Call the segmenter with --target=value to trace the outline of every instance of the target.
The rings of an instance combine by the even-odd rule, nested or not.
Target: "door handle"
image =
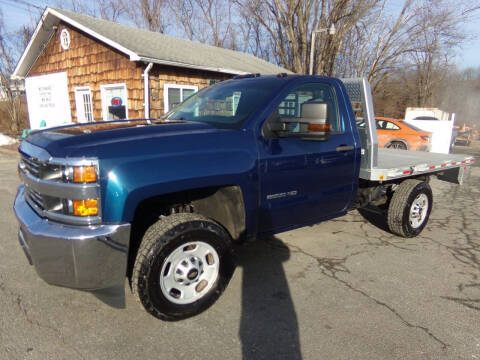
[[[336,146],[336,151],[339,152],[344,152],[349,151],[354,149],[354,147],[350,145],[342,145],[337,147]]]

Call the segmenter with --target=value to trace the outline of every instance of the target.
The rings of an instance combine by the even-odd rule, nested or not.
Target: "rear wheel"
[[[433,200],[432,192],[428,183],[413,179],[409,179],[402,182],[394,192],[388,208],[388,224],[390,231],[397,235],[404,237],[413,237],[418,235],[423,230],[427,223],[432,208]]]
[[[407,146],[403,142],[399,141],[394,141],[392,142],[386,146],[387,148],[398,149],[407,150]]]
[[[142,240],[134,266],[132,278],[132,286],[133,292],[137,299],[149,313],[163,320],[177,320],[193,316],[205,310],[216,301],[226,287],[234,269],[230,237],[220,225],[198,214],[181,213],[171,215],[161,219],[147,230]]]

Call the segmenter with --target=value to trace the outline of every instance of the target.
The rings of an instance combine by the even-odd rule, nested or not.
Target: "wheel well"
[[[408,142],[402,139],[393,139],[391,140],[386,144],[385,145],[386,148],[388,146],[395,142],[400,142],[404,144],[406,147],[408,151],[409,147]]]
[[[130,278],[136,255],[145,231],[162,216],[167,216],[173,213],[182,212],[192,212],[200,214],[214,220],[226,229],[234,241],[240,240],[245,233],[246,224],[244,203],[242,192],[239,186],[223,186],[219,187],[213,187],[196,189],[149,198],[142,201],[136,208],[132,226],[127,273]]]

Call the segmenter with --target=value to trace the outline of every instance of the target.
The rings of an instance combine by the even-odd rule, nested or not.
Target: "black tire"
[[[147,312],[160,319],[170,321],[183,319],[199,314],[213,304],[225,289],[233,273],[234,267],[231,238],[227,232],[218,224],[200,215],[188,213],[180,213],[164,217],[147,229],[140,245],[133,269],[132,280],[132,290],[135,296]],[[196,272],[192,270],[183,277],[190,282],[190,272],[198,277],[187,286],[193,286],[195,296],[191,303],[175,303],[175,301],[184,301],[174,297],[183,295],[182,291],[172,288],[168,293],[163,279],[172,279],[177,277],[178,266],[186,265],[192,266],[189,260],[192,255],[187,255],[191,245],[186,244],[199,244],[204,247],[209,247],[218,259],[218,275],[210,279],[210,283],[202,287],[205,292],[199,295],[203,290],[196,291],[199,284],[195,285],[202,277],[203,272],[202,263],[204,267],[209,266],[207,259],[196,258],[197,266]],[[184,257],[187,261],[171,260],[174,253]],[[179,288],[192,291],[192,288],[185,288],[187,282],[180,283],[181,279],[177,281]]]
[[[396,149],[407,150],[407,146],[403,142],[399,141],[394,141],[392,142],[385,147],[387,148],[391,148]]]
[[[428,183],[412,179],[407,179],[400,184],[393,194],[388,207],[388,225],[391,232],[397,235],[408,238],[418,236],[427,224],[432,207],[433,201],[432,191]],[[412,207],[415,201],[421,201],[426,199],[427,201],[425,212],[423,207]],[[411,221],[410,215],[417,212],[422,213],[420,217],[421,224],[416,223],[417,220]]]

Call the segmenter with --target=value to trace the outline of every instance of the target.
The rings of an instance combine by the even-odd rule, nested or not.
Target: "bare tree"
[[[237,26],[233,18],[232,9],[232,0],[169,0],[168,3],[170,11],[176,19],[176,23],[179,33],[183,33],[188,39],[205,43],[220,47],[224,47],[236,49],[240,48],[236,32]]]
[[[403,63],[403,59],[406,54],[414,50],[411,39],[418,30],[420,25],[416,15],[419,0],[406,0],[397,14],[386,13],[387,1],[384,0],[366,16],[358,21],[344,37],[336,72],[340,76],[366,76],[375,87],[390,75],[398,71],[398,66]]]
[[[368,14],[370,10],[376,6],[381,0],[236,0],[236,4],[251,18],[261,25],[268,34],[272,51],[276,62],[297,73],[306,73],[309,65],[310,40],[312,31],[321,28],[327,28],[334,24],[338,31],[333,37],[321,32],[319,40],[315,45],[315,73],[327,75],[333,74],[338,55],[342,46],[343,38],[358,21]]]
[[[20,129],[20,114],[21,100],[19,97],[14,85],[11,80],[11,76],[14,70],[19,51],[19,49],[22,45],[17,48],[15,45],[21,44],[23,40],[17,41],[18,33],[7,33],[4,24],[2,11],[0,9],[0,88],[2,93],[3,101],[5,105],[9,116],[10,126],[9,130],[13,133],[17,133]],[[24,28],[24,40],[28,36],[26,28]]]
[[[455,55],[454,50],[466,37],[460,32],[459,25],[465,20],[464,15],[464,11],[461,7],[461,2],[454,3],[438,0],[435,6],[425,6],[419,9],[418,12],[420,21],[423,25],[412,40],[417,47],[411,54],[410,58],[416,71],[417,83],[417,106],[423,106],[432,105],[434,87],[442,82],[451,61]]]
[[[124,7],[120,1],[116,0],[97,0],[96,5],[98,6],[98,10],[101,18],[110,21],[116,22],[120,21],[122,17],[126,12]]]
[[[154,32],[165,33],[168,26],[167,17],[165,13],[167,6],[167,0],[116,0],[121,6],[127,17],[139,27]]]
[[[239,15],[240,18],[237,33],[240,38],[236,41],[241,44],[239,50],[250,53],[265,60],[274,62],[269,34],[261,24],[250,16],[250,12],[243,7],[236,4],[235,9]]]

